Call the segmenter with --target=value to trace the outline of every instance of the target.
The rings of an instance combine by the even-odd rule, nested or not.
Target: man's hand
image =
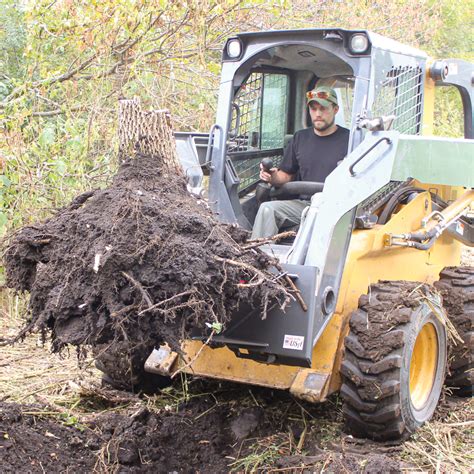
[[[274,167],[267,171],[263,166],[264,165],[260,164],[260,174],[259,176],[261,180],[268,183],[273,184],[272,181],[273,174],[278,170],[276,167]]]

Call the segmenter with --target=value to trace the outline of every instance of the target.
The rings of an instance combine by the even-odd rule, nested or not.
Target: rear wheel
[[[356,436],[382,440],[404,438],[412,433],[431,417],[438,403],[444,380],[447,351],[446,330],[439,317],[432,312],[427,302],[436,297],[434,291],[426,285],[410,282],[381,282],[371,286],[368,294],[359,299],[359,308],[350,315],[350,331],[345,341],[345,353],[341,368],[342,380],[341,394],[344,401],[344,411],[347,431]]]
[[[458,341],[451,345],[449,357],[449,373],[446,380],[446,385],[453,388],[454,395],[473,396],[474,372],[473,362],[474,344],[474,267],[470,266],[446,267],[440,274],[440,279],[434,286],[440,291],[443,297],[443,304],[451,321],[456,329],[463,342]]]

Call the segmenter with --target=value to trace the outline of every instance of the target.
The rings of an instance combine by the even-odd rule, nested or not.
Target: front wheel
[[[350,331],[345,340],[345,353],[341,368],[343,382],[341,392],[344,402],[344,411],[347,431],[356,436],[382,440],[405,438],[415,431],[432,416],[438,402],[444,382],[447,354],[447,336],[442,316],[433,313],[432,308],[440,306],[438,296],[430,286],[417,283],[400,281],[389,282],[385,281],[371,286],[368,294],[359,299],[359,308],[350,315]]]

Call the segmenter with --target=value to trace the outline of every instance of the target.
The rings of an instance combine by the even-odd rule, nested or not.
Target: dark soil
[[[2,472],[90,472],[95,469],[104,472],[193,472],[214,473],[249,470],[253,465],[266,470],[288,468],[288,472],[301,472],[305,467],[317,472],[324,466],[327,472],[400,472],[400,464],[387,453],[400,451],[398,446],[386,446],[345,437],[340,431],[340,408],[335,399],[320,406],[296,403],[286,393],[254,388],[252,397],[240,386],[210,382],[202,382],[202,395],[173,408],[151,411],[144,407],[120,414],[116,412],[95,415],[87,421],[77,421],[70,427],[71,421],[63,416],[39,415],[45,407],[0,403],[0,464]],[[303,436],[302,453],[298,454],[294,449]],[[250,464],[238,464],[249,455],[254,455]],[[342,441],[334,442],[342,434]]]
[[[34,329],[52,330],[53,350],[57,351],[69,344],[94,346],[96,354],[108,349],[111,342],[119,343],[121,352],[135,355],[126,365],[139,367],[154,346],[166,340],[175,350],[179,350],[179,341],[188,335],[192,328],[198,327],[206,337],[212,331],[208,326],[223,327],[241,301],[258,301],[264,306],[275,299],[283,303],[288,296],[283,287],[269,278],[272,259],[258,250],[244,251],[241,246],[248,233],[236,227],[219,223],[203,201],[192,197],[187,191],[184,177],[163,173],[155,158],[140,155],[123,163],[109,188],[88,192],[78,197],[45,222],[23,228],[11,240],[4,260],[8,287],[30,293],[30,324],[24,332]]]

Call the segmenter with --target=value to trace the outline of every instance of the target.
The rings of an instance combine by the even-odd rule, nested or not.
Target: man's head
[[[332,133],[336,130],[335,121],[335,116],[339,109],[337,96],[333,88],[321,86],[307,93],[307,101],[312,122],[315,133],[324,135]]]

